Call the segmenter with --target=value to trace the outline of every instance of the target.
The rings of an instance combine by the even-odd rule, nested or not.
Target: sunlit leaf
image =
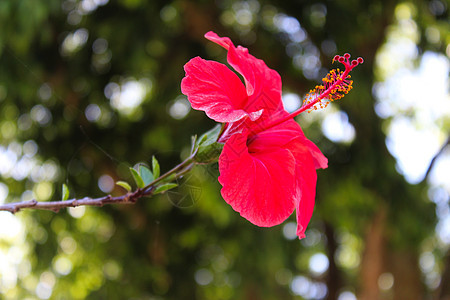
[[[191,153],[192,155],[192,153],[195,149],[197,145],[197,140],[198,136],[197,135],[193,135],[192,137],[191,135],[191,147],[192,145]]]
[[[223,125],[219,124],[217,124],[217,125],[202,135],[198,140],[198,146],[207,146],[216,142],[217,142],[219,136],[223,129]]]
[[[154,192],[154,194],[157,194],[162,193],[166,191],[174,188],[177,187],[177,184],[173,183],[168,183],[157,187]]]
[[[139,167],[139,172],[142,179],[144,183],[144,186],[148,185],[150,183],[154,180],[154,176],[148,167],[142,164]]]
[[[130,168],[130,171],[135,181],[138,188],[142,188],[145,187],[145,184],[143,179],[139,173],[133,168]]]
[[[131,188],[130,184],[124,181],[117,181],[116,184],[117,185],[123,188],[129,192],[130,192],[132,188]]]
[[[218,138],[223,129],[221,125],[219,124],[201,136],[198,142],[197,147],[197,152],[194,158],[194,160],[200,163],[209,163],[216,162],[222,151],[223,147],[223,143],[217,143]]]
[[[155,179],[159,178],[160,174],[160,166],[158,161],[154,155],[152,158],[152,163],[153,175],[154,179]]]
[[[63,184],[62,187],[62,200],[64,201],[69,199],[69,194],[70,194],[68,186],[65,184]]]

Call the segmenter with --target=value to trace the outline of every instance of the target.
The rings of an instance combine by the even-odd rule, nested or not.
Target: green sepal
[[[65,201],[69,199],[69,196],[70,192],[68,186],[65,184],[63,184],[62,187],[62,200]]]
[[[217,124],[217,125],[202,135],[197,140],[197,145],[199,146],[211,144],[215,142],[217,142],[218,138],[222,132],[223,126],[222,124]]]
[[[197,146],[197,140],[198,136],[196,134],[192,136],[191,137],[191,144],[192,146],[191,151],[191,155],[196,148]]]
[[[211,130],[205,133],[196,140],[196,144],[197,146],[203,144],[208,139],[208,135]],[[212,130],[215,130],[217,126],[218,126],[220,125],[216,125]]]
[[[204,134],[198,139],[197,148],[197,152],[194,157],[194,161],[198,163],[212,163],[217,161],[223,149],[223,144],[217,142],[218,139],[223,129],[222,125],[219,124]]]
[[[223,147],[224,145],[220,143],[214,143],[207,146],[204,146],[200,147],[195,156],[194,159],[197,163],[207,164],[217,162],[221,153],[222,153]]]
[[[152,163],[153,175],[154,179],[155,179],[159,178],[160,174],[160,166],[158,161],[154,155],[152,158]]]
[[[140,164],[139,167],[139,173],[144,183],[144,186],[146,186],[152,182],[154,180],[154,176],[148,167],[143,164]]]
[[[125,189],[126,190],[128,191],[126,192],[130,192],[132,188],[131,188],[130,184],[124,181],[117,181],[116,184],[117,185]]]
[[[134,168],[130,168],[130,171],[135,181],[138,188],[142,188],[145,187],[145,184],[142,178],[138,172]]]
[[[177,187],[178,185],[174,183],[166,183],[168,184],[164,184],[157,187],[153,193],[153,194],[157,195],[156,194],[162,193],[173,188]]]

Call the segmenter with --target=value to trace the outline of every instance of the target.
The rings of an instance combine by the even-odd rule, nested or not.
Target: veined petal
[[[301,144],[308,149],[312,157],[316,169],[319,168],[327,168],[328,164],[328,160],[326,158],[315,144],[306,138],[299,124],[295,121],[291,119],[265,130],[260,131],[260,128],[268,127],[273,118],[266,118],[262,117],[254,122],[246,122],[247,126],[254,132],[256,133],[254,137],[250,137],[252,147],[253,151],[260,151],[272,147],[281,147],[292,141],[290,140],[301,138]],[[289,113],[279,114],[281,118]],[[258,141],[264,141],[261,143]]]
[[[251,131],[249,138],[250,143],[249,144],[250,152],[256,152],[267,151],[268,149],[284,147],[287,144],[292,140],[300,137],[304,138],[304,135],[301,129],[300,125],[293,120],[289,120],[264,130],[259,129],[267,127],[266,123],[271,123],[273,118],[261,118],[253,122],[245,122]],[[288,115],[287,111],[285,114]]]
[[[186,74],[181,83],[181,89],[183,94],[187,95],[192,107],[197,110],[205,111],[208,117],[218,122],[234,122],[250,115],[244,109],[247,99],[247,95],[244,86],[237,75],[226,66],[218,62],[205,60],[199,57],[195,57],[188,62],[184,67]]]
[[[223,187],[221,193],[226,202],[230,205],[245,218],[256,225],[266,227],[277,225],[289,217],[295,207],[294,195],[295,191],[295,159],[289,150],[278,148],[266,152],[250,153],[247,146],[247,132],[234,134],[226,143],[219,159],[219,181]]]
[[[317,178],[316,169],[313,158],[309,151],[308,146],[305,142],[307,138],[299,138],[291,141],[286,147],[295,156],[296,162],[296,173],[295,175],[297,180],[296,184],[297,188],[296,206],[297,226],[297,234],[300,239],[306,237],[304,233],[311,218],[313,213],[315,203],[316,185]]]
[[[322,153],[318,147],[311,141],[305,138],[303,142],[304,144],[308,149],[311,155],[316,169],[320,168],[324,169],[328,167],[328,160]]]
[[[211,41],[214,42],[228,50],[227,60],[232,67],[244,77],[248,98],[245,107],[245,111],[252,112],[264,109],[266,115],[279,110],[284,110],[281,98],[281,79],[279,74],[274,70],[268,68],[264,61],[256,58],[248,53],[248,49],[241,46],[235,47],[230,39],[226,37],[220,37],[215,33],[210,31],[204,36]]]
[[[308,140],[304,135],[299,125],[293,120],[288,120],[266,130],[259,132],[252,137],[248,138],[249,142],[247,142],[250,154],[255,153],[265,153],[282,148],[287,150],[295,156],[295,176],[296,180],[295,185],[294,200],[296,204],[297,212],[297,222],[298,226],[297,233],[300,239],[304,237],[304,233],[313,213],[315,203],[316,183],[317,177],[316,168],[321,167],[327,167],[327,159],[320,151],[315,144]],[[259,119],[253,123],[259,123],[264,120]]]

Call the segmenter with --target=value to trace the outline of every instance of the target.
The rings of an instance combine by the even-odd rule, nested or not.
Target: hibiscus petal
[[[188,62],[184,67],[186,74],[181,83],[181,89],[183,94],[187,95],[192,107],[197,110],[205,111],[208,117],[218,122],[234,122],[250,115],[243,109],[247,100],[247,95],[244,86],[237,75],[224,65],[217,62],[205,60],[199,57],[195,57]],[[254,114],[250,116],[254,119]]]
[[[272,118],[266,118],[262,117],[254,122],[247,122],[247,126],[249,126],[253,132],[258,132],[253,139],[252,146],[253,149],[258,149],[263,150],[270,146],[281,147],[287,144],[293,139],[302,138],[302,145],[308,149],[313,159],[315,168],[327,168],[328,164],[328,160],[314,143],[306,138],[303,133],[299,124],[293,120],[288,120],[280,124],[261,131],[261,129],[267,128],[270,123],[273,122]],[[288,115],[287,111],[284,115]],[[263,143],[259,143],[262,139]],[[280,117],[285,116],[280,114]]]
[[[313,159],[314,163],[316,169],[320,168],[324,169],[328,167],[328,160],[322,153],[318,147],[311,141],[305,138],[303,142],[308,149]]]
[[[248,98],[245,108],[246,112],[252,112],[264,109],[267,115],[280,110],[284,110],[281,98],[281,79],[279,74],[274,70],[268,68],[264,61],[256,58],[248,53],[248,49],[241,46],[235,47],[232,42],[228,37],[219,37],[215,32],[209,32],[204,35],[209,40],[218,44],[228,50],[227,59],[230,65],[244,77]]]
[[[273,123],[272,118],[261,118],[253,122],[246,122],[247,126],[250,127],[251,132],[250,143],[250,152],[266,151],[272,148],[278,148],[283,147],[287,144],[292,140],[301,137],[305,138],[300,126],[300,125],[293,120],[289,120],[275,126],[263,129],[267,127],[266,123],[268,124]],[[287,111],[285,114],[288,115]]]
[[[316,185],[317,177],[316,171],[313,169],[314,165],[312,159],[305,159],[300,163],[302,171],[298,174],[300,183],[301,197],[300,201],[298,204],[296,212],[297,218],[297,234],[300,240],[305,237],[305,231],[309,223],[312,216],[315,204]]]
[[[293,155],[287,150],[279,148],[263,153],[250,153],[247,144],[247,133],[239,133],[232,136],[226,143],[219,159],[219,181],[223,187],[221,193],[226,202],[230,205],[245,218],[256,225],[266,227],[278,225],[291,215],[295,207],[294,197],[295,193],[295,160]]]
[[[300,137],[291,141],[286,147],[295,156],[296,162],[296,173],[295,175],[297,179],[296,186],[297,184],[296,212],[297,218],[297,234],[300,239],[306,237],[304,233],[311,218],[313,213],[315,202],[316,187],[317,175],[314,160],[308,148],[310,146],[304,142],[309,140],[305,138]]]

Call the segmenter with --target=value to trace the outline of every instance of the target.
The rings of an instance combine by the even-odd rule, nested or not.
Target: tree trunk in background
[[[424,289],[421,277],[421,272],[418,263],[418,255],[412,250],[391,250],[386,242],[386,229],[387,213],[386,208],[382,207],[374,217],[372,222],[367,232],[365,243],[365,248],[361,264],[360,278],[361,278],[359,295],[357,299],[366,300],[390,299],[401,300],[416,300],[423,299]],[[394,278],[393,293],[387,291],[383,296],[379,283],[379,277],[385,272],[391,272]]]
[[[443,267],[443,271],[440,286],[438,290],[438,295],[436,299],[443,300],[450,300],[450,249],[447,253],[445,261],[445,265]]]
[[[394,282],[393,291],[395,300],[416,300],[423,299],[423,286],[421,278],[421,272],[418,265],[418,256],[410,251],[391,251],[389,254],[389,269],[391,270],[394,277]]]
[[[335,257],[336,251],[338,246],[335,237],[335,232],[330,224],[325,223],[325,233],[327,240],[327,254],[329,261],[329,266],[326,281],[327,287],[328,289],[327,300],[334,300],[338,298],[339,292],[342,285],[342,277],[336,264]]]
[[[380,299],[380,292],[378,284],[378,278],[383,273],[384,267],[385,239],[384,235],[386,219],[386,209],[384,206],[380,206],[380,208],[373,218],[373,220],[368,229],[365,241],[365,248],[361,262],[360,277],[360,291],[358,294],[358,299],[365,300],[376,300]]]

